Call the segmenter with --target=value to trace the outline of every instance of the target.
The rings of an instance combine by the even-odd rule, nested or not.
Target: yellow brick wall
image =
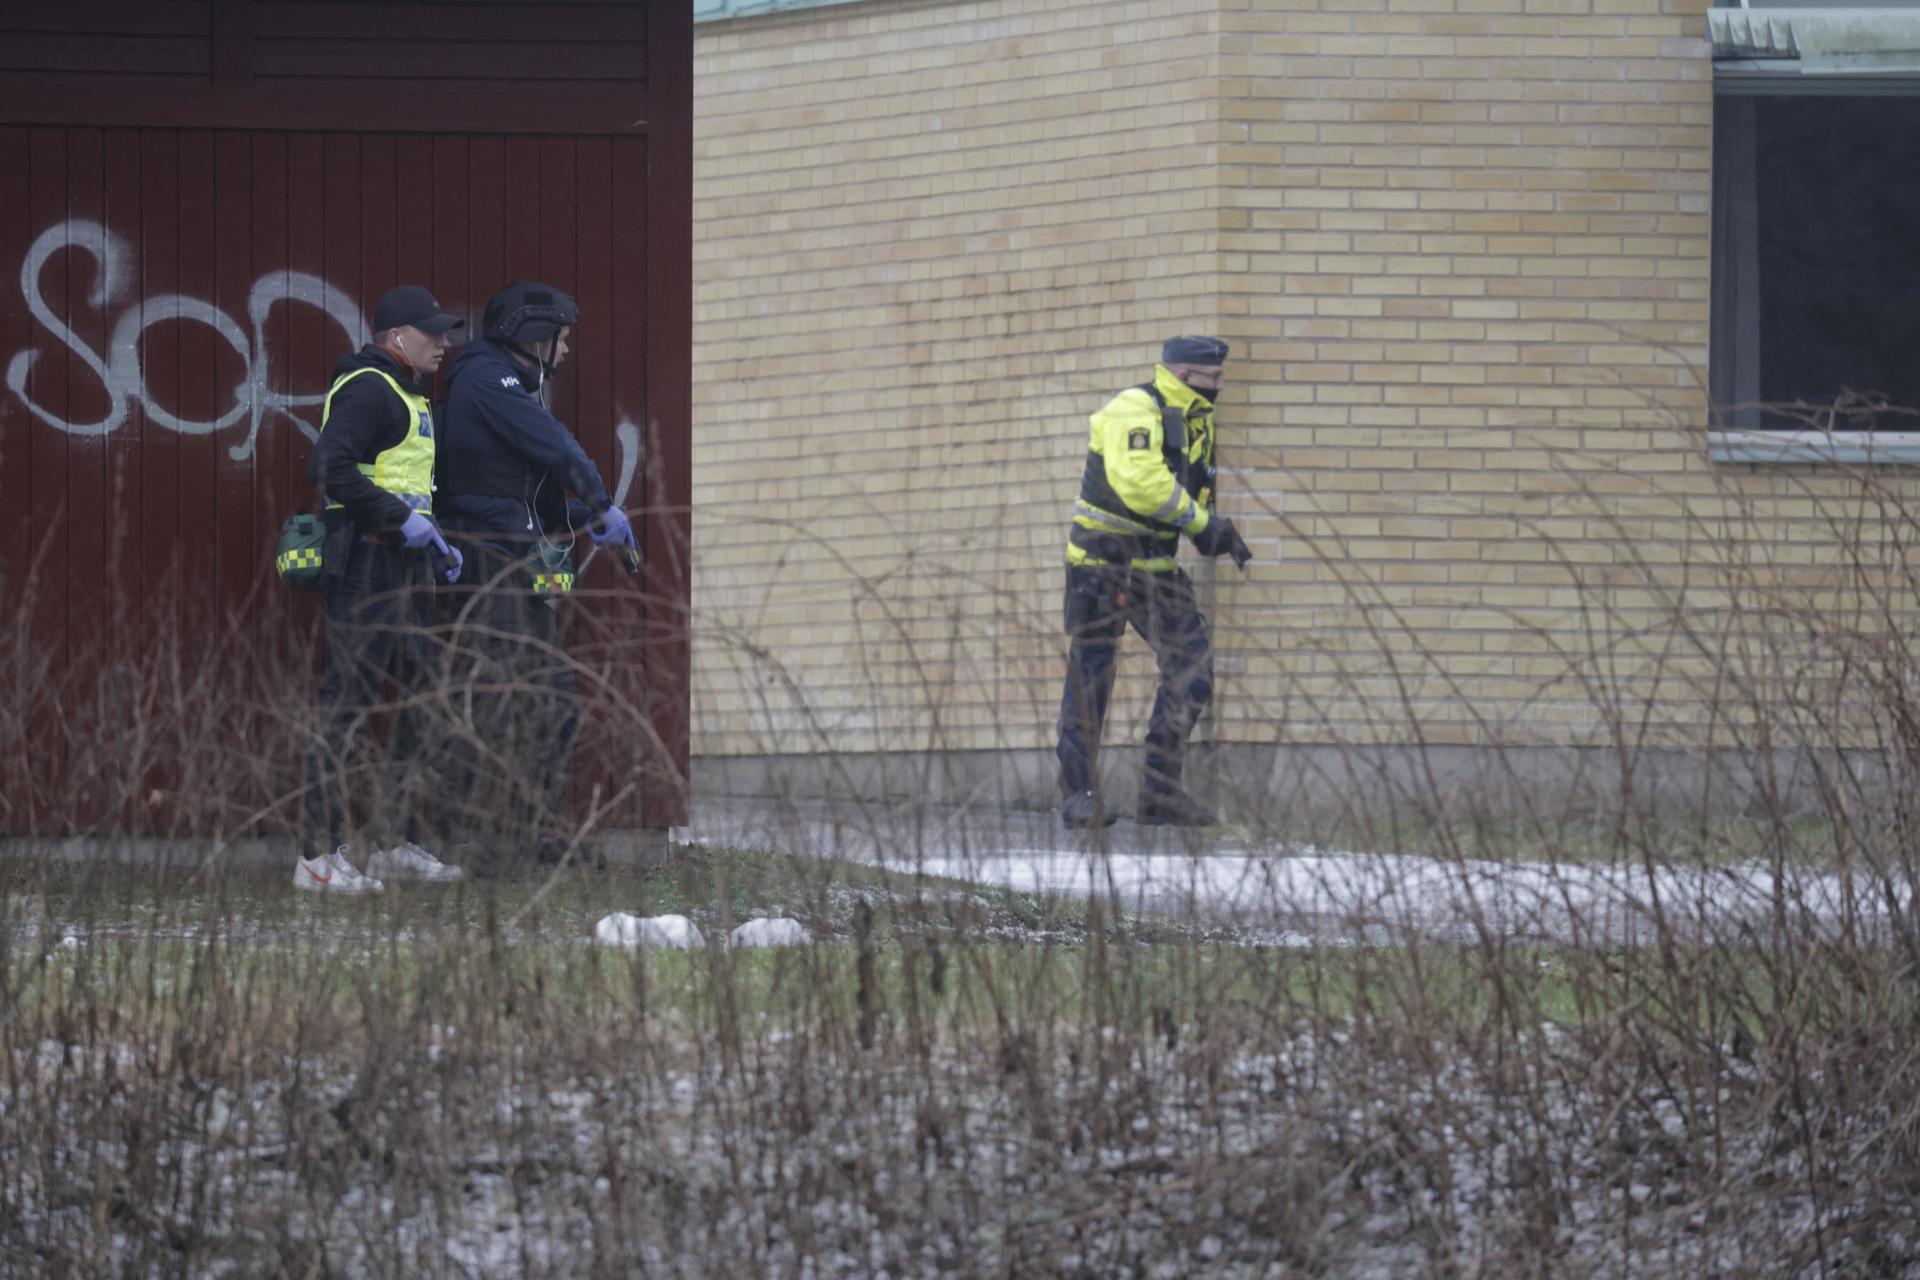
[[[1049,745],[1059,676],[1060,548],[1085,449],[1085,415],[1146,373],[1165,334],[1215,331],[1236,347],[1222,417],[1222,508],[1241,522],[1259,558],[1247,576],[1200,566],[1222,654],[1213,736],[1222,741],[1602,741],[1610,687],[1655,707],[1648,738],[1697,733],[1728,665],[1701,652],[1750,631],[1752,606],[1777,587],[1831,614],[1872,602],[1877,589],[1836,580],[1835,529],[1897,475],[1710,465],[1704,458],[1712,80],[1701,0],[988,0],[864,3],[711,24],[697,30],[695,216],[695,754],[1027,748]],[[1151,694],[1151,659],[1130,644],[1109,737],[1130,738]]]
[[[1050,0],[965,4],[871,2],[703,26],[697,30],[695,270],[695,753],[1034,744],[1057,693],[1059,567],[1067,502],[1085,450],[1085,418],[1106,394],[1145,375],[1160,336],[1211,320],[1219,196],[1200,161],[1219,140],[1214,0],[1079,4]]]

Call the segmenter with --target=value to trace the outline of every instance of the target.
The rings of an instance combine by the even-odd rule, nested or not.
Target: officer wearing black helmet
[[[561,290],[539,283],[514,283],[505,287],[486,304],[480,341],[458,350],[450,364],[435,500],[447,527],[484,539],[494,534],[523,553],[538,534],[567,534],[584,529],[601,544],[633,545],[633,530],[627,516],[615,507],[598,471],[569,430],[545,407],[545,384],[565,358],[579,313],[575,300]]]
[[[486,305],[481,340],[457,351],[448,371],[435,499],[443,525],[467,554],[460,619],[468,626],[454,640],[473,666],[473,743],[455,777],[454,819],[475,836],[474,869],[508,875],[563,850],[568,825],[567,766],[579,717],[577,684],[560,644],[558,607],[573,583],[572,542],[581,531],[603,546],[634,550],[630,518],[614,504],[598,470],[572,434],[546,407],[545,386],[565,358],[580,309],[568,294],[548,284],[524,282],[507,285]]]

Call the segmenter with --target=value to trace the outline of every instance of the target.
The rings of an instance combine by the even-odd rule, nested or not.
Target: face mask
[[[1192,382],[1183,382],[1186,386],[1198,396],[1205,400],[1208,404],[1212,404],[1220,392],[1219,388],[1211,389],[1196,385]]]

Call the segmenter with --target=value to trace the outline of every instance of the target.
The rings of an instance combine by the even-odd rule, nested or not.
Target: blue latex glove
[[[456,548],[449,546],[447,552],[445,581],[451,584],[459,581],[461,576],[464,562],[461,552]]]
[[[399,528],[406,547],[418,549],[434,545],[444,556],[450,554],[450,549],[430,516],[413,510]]]
[[[636,545],[631,521],[619,507],[610,507],[595,517],[588,527],[589,536],[599,546],[615,545],[632,548]]]

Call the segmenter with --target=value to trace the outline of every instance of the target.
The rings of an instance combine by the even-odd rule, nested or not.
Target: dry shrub
[[[156,623],[136,652],[37,654],[23,610],[9,621],[0,729],[9,826],[100,841],[189,836],[172,861],[130,869],[57,860],[19,841],[0,873],[0,1274],[17,1275],[1920,1276],[1920,1110],[1912,840],[1920,734],[1910,642],[1912,510],[1879,471],[1800,478],[1808,519],[1839,557],[1812,574],[1767,538],[1756,506],[1729,492],[1672,495],[1665,543],[1641,538],[1608,493],[1572,472],[1554,504],[1618,523],[1602,573],[1582,546],[1553,540],[1577,621],[1540,626],[1539,700],[1581,705],[1592,736],[1581,751],[1546,749],[1472,695],[1394,598],[1304,523],[1281,523],[1349,587],[1350,619],[1318,677],[1285,683],[1265,713],[1316,751],[1204,754],[1248,868],[1247,921],[1230,926],[1193,908],[1148,919],[1118,890],[1017,937],[985,929],[978,900],[935,884],[884,895],[852,884],[836,851],[910,870],[928,855],[992,848],[1018,818],[989,805],[876,804],[860,797],[861,761],[824,761],[824,804],[761,804],[764,843],[796,849],[785,907],[817,927],[812,945],[778,953],[605,951],[539,886],[475,886],[367,905],[286,902],[280,864],[253,872],[215,842],[283,839],[301,783],[311,649],[251,643],[245,618],[185,642]],[[785,724],[818,725],[803,681],[723,619],[699,636]],[[1334,907],[1298,918],[1305,838],[1420,851],[1437,862],[1372,857],[1366,882],[1327,874]],[[575,651],[602,733],[643,742],[651,727],[593,642]],[[926,708],[945,708],[966,663],[917,651],[872,583],[883,643],[905,647]],[[1463,711],[1479,725],[1471,773],[1418,746]],[[449,676],[416,701],[458,731],[459,684]],[[1006,600],[999,634],[1052,634]],[[961,745],[934,717],[902,750]],[[1015,742],[1051,695],[1004,709]],[[732,922],[725,893],[696,909],[712,935]],[[1385,708],[1371,725],[1350,718],[1360,695]]]

